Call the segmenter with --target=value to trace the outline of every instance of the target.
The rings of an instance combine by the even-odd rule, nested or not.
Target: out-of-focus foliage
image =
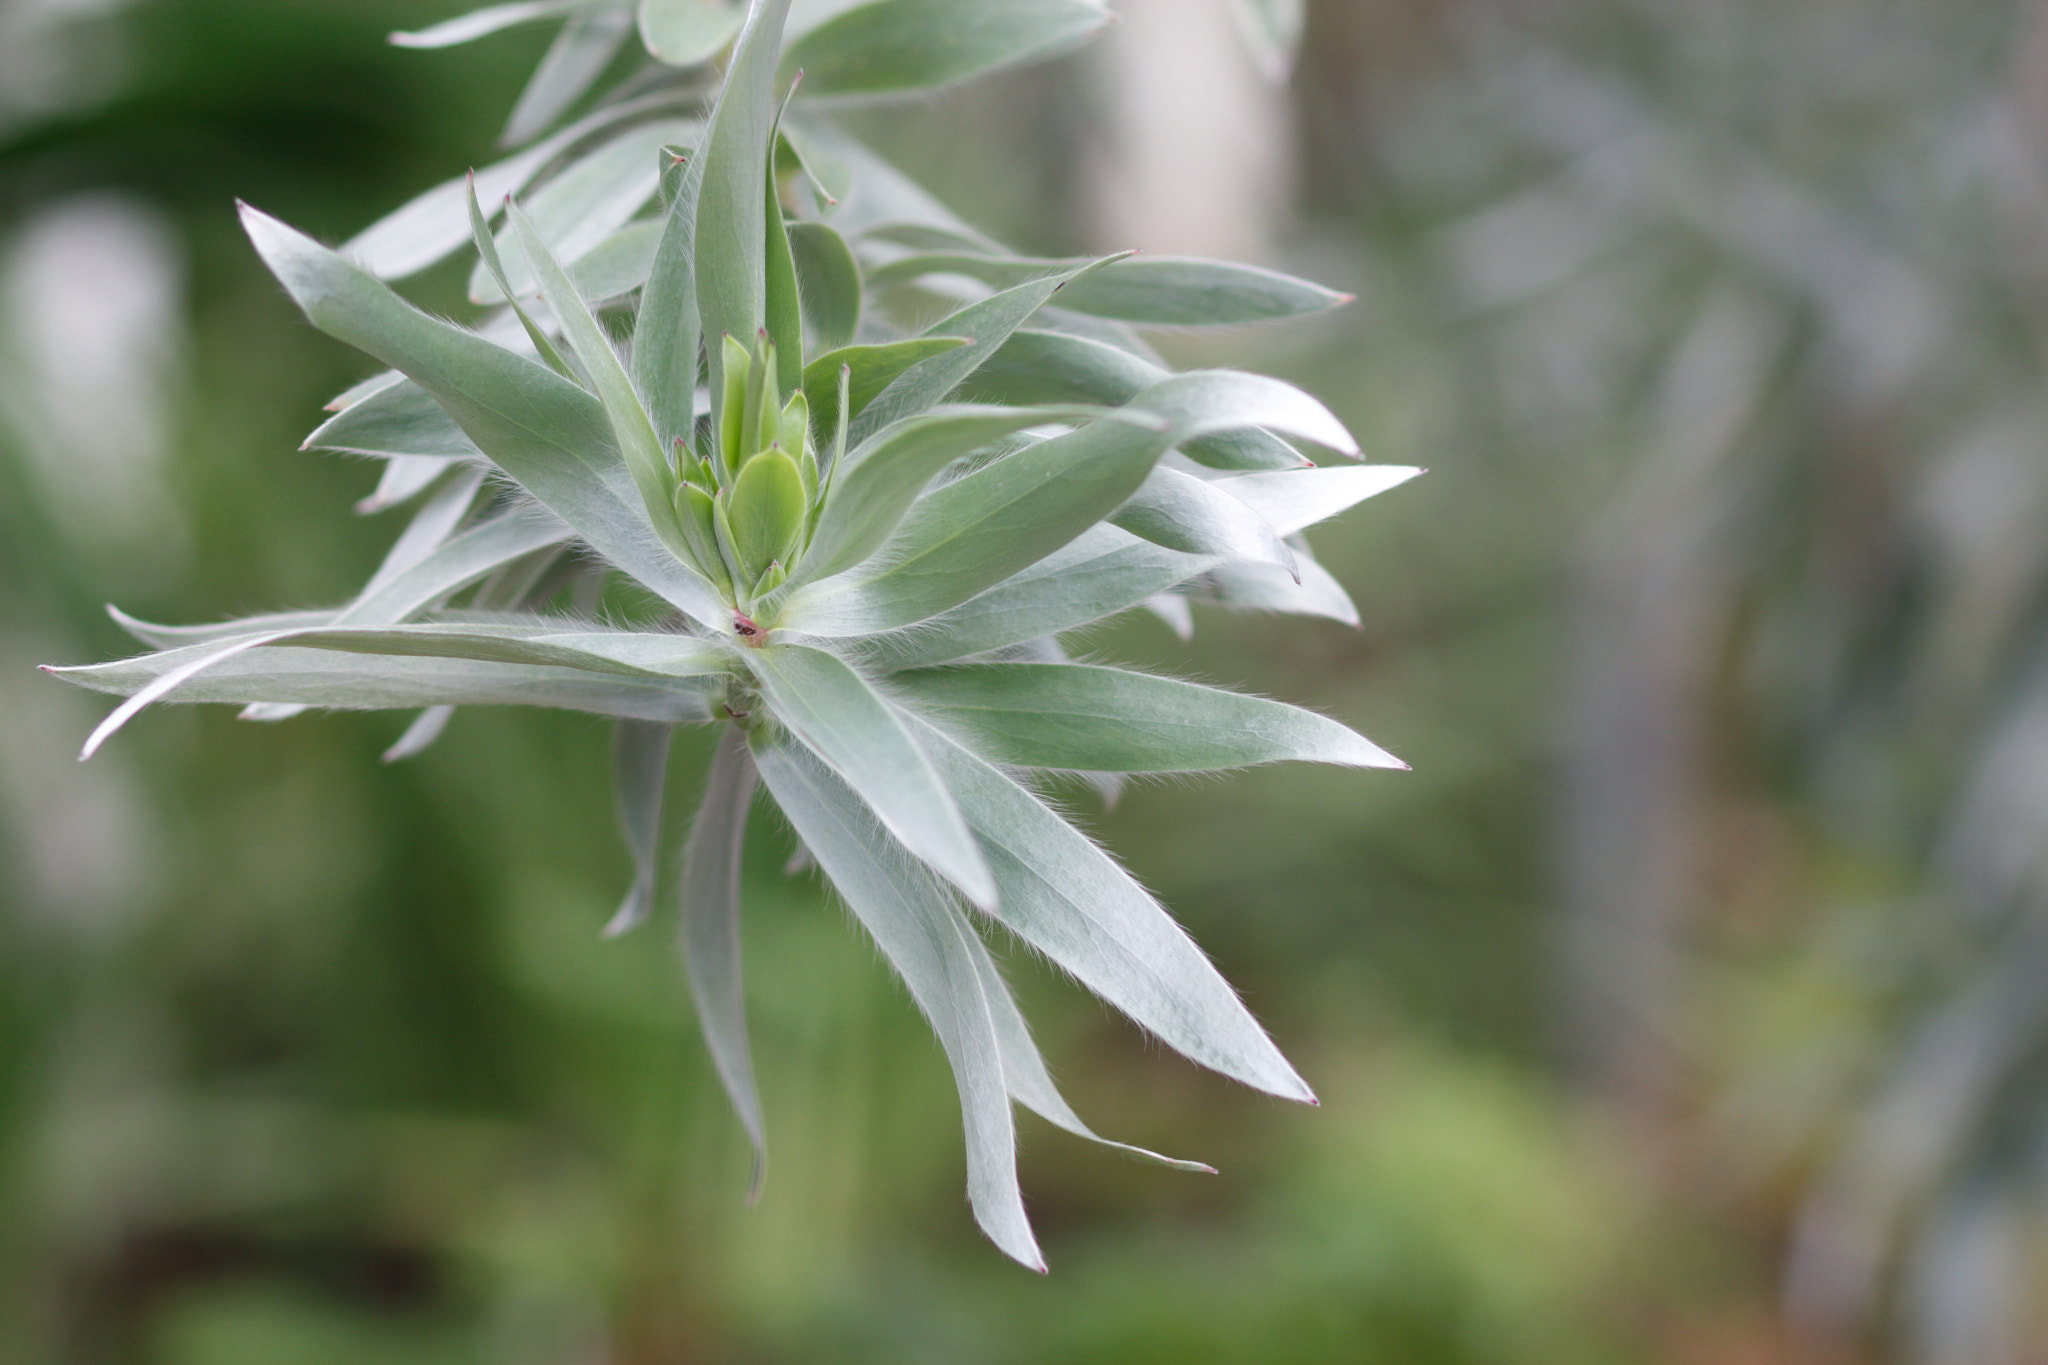
[[[438,18],[406,3],[165,1],[83,21],[118,53],[70,107],[9,97],[0,191],[12,261],[35,221],[89,222],[165,262],[188,304],[153,372],[170,398],[149,507],[88,541],[25,426],[13,360],[0,496],[1,729],[0,1336],[26,1360],[708,1360],[2027,1361],[2042,1337],[2038,820],[2038,548],[2041,85],[2034,7],[2000,0],[1312,4],[1295,94],[1310,218],[1279,263],[1361,293],[1312,343],[1278,335],[1237,358],[1325,393],[1374,458],[1431,466],[1398,520],[1327,527],[1314,544],[1366,617],[1359,634],[1206,620],[1193,654],[1200,674],[1362,721],[1418,769],[1389,791],[1268,777],[1132,791],[1100,827],[1214,954],[1325,1100],[1319,1114],[1252,1114],[1033,970],[1015,983],[1076,1104],[1135,1142],[1200,1151],[1223,1175],[1200,1182],[1108,1162],[1045,1127],[1024,1130],[1024,1184],[1059,1274],[1048,1285],[988,1263],[961,1219],[943,1059],[875,961],[764,846],[748,866],[750,975],[777,1179],[756,1210],[739,1206],[747,1163],[700,1053],[666,944],[596,940],[626,866],[594,737],[574,719],[479,714],[449,731],[431,766],[376,765],[392,727],[335,717],[264,730],[197,713],[160,715],[83,770],[70,757],[97,710],[26,670],[122,647],[97,603],[115,597],[160,620],[332,600],[374,567],[385,533],[328,514],[370,471],[294,452],[306,413],[356,374],[294,318],[232,231],[237,192],[338,240],[491,145],[546,34],[510,32],[456,55],[378,52],[376,35]],[[983,172],[968,218],[1045,253],[1125,247],[1037,210],[1075,177],[1067,116],[1090,74],[1071,64],[888,122],[905,161]],[[1165,632],[1119,647],[1135,663],[1179,659]]]

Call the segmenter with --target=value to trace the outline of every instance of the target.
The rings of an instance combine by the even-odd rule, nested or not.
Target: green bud
[[[731,577],[719,544],[715,523],[714,501],[711,494],[691,483],[678,485],[675,496],[675,509],[684,539],[699,567],[715,586],[731,591]]]
[[[727,333],[722,340],[723,381],[719,439],[715,446],[714,459],[718,467],[720,485],[727,483],[749,451],[742,446],[751,359],[746,349]]]
[[[787,404],[782,408],[778,422],[779,442],[784,450],[793,453],[807,450],[810,444],[808,439],[810,416],[808,404],[803,391],[799,390],[792,394]]]
[[[808,512],[802,477],[796,461],[778,447],[772,447],[751,458],[740,471],[730,491],[729,518],[742,581],[756,582],[774,562],[789,559],[798,546]]]
[[[772,422],[764,427],[762,416],[763,392],[773,387],[767,381],[771,378],[774,362],[772,346],[765,346],[765,329],[756,339],[754,352],[747,371],[742,404],[742,428],[737,450],[731,454],[735,475],[742,463],[770,443],[769,435],[774,429]]]
[[[778,561],[771,564],[769,568],[755,585],[752,591],[753,597],[757,600],[772,592],[787,580],[788,575],[782,564]]]

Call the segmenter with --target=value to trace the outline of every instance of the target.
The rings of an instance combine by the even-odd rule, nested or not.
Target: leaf
[[[322,449],[390,457],[433,457],[442,468],[446,459],[481,459],[481,452],[439,404],[417,384],[404,380],[383,388],[336,413],[307,436],[300,449]]]
[[[1213,555],[1220,558],[1272,563],[1292,576],[1297,573],[1294,556],[1279,532],[1253,509],[1207,481],[1167,467],[1154,467],[1142,486],[1112,517],[1113,524],[1155,543],[1187,553]]]
[[[1015,1135],[1001,1044],[968,942],[973,933],[948,895],[883,833],[872,812],[831,770],[800,746],[768,739],[765,731],[755,731],[753,758],[768,789],[833,885],[901,977],[938,1036],[952,1068],[962,1104],[969,1196],[978,1224],[1003,1252],[1042,1273],[1044,1265],[1023,1207],[1015,1169]]]
[[[1144,326],[1194,328],[1277,321],[1315,314],[1352,301],[1352,296],[1288,275],[1250,265],[1195,258],[1139,255],[1125,259],[1078,282],[1061,296],[1059,304],[1064,309]]]
[[[1215,561],[1165,549],[1106,524],[1092,527],[1069,545],[963,604],[920,623],[915,631],[898,632],[862,642],[863,657],[882,671],[942,663],[1082,626],[1132,607],[1203,572]]]
[[[1384,465],[1357,465],[1249,475],[1217,480],[1210,486],[1237,499],[1271,523],[1283,535],[1293,535],[1313,524],[1333,516],[1370,497],[1401,484],[1423,472],[1420,468]]]
[[[1067,543],[1132,496],[1167,446],[1213,431],[1251,425],[1277,427],[1340,447],[1351,444],[1348,433],[1315,399],[1280,381],[1231,371],[1195,371],[1161,380],[1138,395],[1130,406],[1167,415],[1173,429],[1161,435],[1100,423],[1011,454],[929,494],[915,505],[871,569],[799,588],[788,597],[780,622],[789,629],[822,637],[893,630],[926,620],[999,583]]]
[[[595,307],[624,298],[647,283],[651,275],[662,234],[663,224],[660,220],[647,219],[632,222],[615,232],[568,267],[568,272],[579,293]]]
[[[1338,722],[1284,703],[1117,668],[1078,664],[972,663],[893,674],[891,684],[919,713],[935,717],[972,742],[976,751],[990,762],[1032,768],[1137,772],[1196,772],[1291,760],[1359,767],[1403,768],[1407,765]]]
[[[589,0],[524,0],[518,3],[498,4],[457,16],[417,31],[391,33],[387,40],[395,46],[414,49],[436,49],[462,44],[519,25],[572,14],[588,7]]]
[[[1184,1056],[1272,1095],[1313,1103],[1312,1093],[1196,944],[1155,900],[1101,850],[1027,790],[931,726],[920,726],[919,737],[959,802],[989,858],[1004,897],[992,917]]]
[[[881,553],[856,571],[797,589],[788,597],[779,622],[790,630],[824,636],[871,633],[914,624],[954,607],[1045,557],[1089,528],[1130,497],[1171,442],[1171,433],[1119,423],[1097,423],[1008,455],[930,493],[915,503]]]
[[[457,708],[449,705],[438,705],[424,708],[401,735],[379,758],[386,764],[401,762],[417,756],[433,744],[445,731]]]
[[[935,355],[906,369],[871,402],[860,407],[850,438],[857,444],[887,424],[921,413],[943,399],[1064,284],[1101,263],[1093,262],[1068,266],[1002,291],[955,312],[925,331],[926,338],[953,337],[966,338],[969,346]]]
[[[538,134],[587,92],[616,55],[634,25],[631,13],[625,9],[605,8],[572,17],[557,36],[521,94],[501,136],[502,144],[515,147]]]
[[[877,94],[921,90],[950,84],[1002,67],[1048,56],[1075,45],[1109,21],[1108,11],[1086,0],[978,0],[970,6],[955,0],[874,0],[833,17],[796,40],[783,58],[783,71],[803,70],[808,96]]]
[[[795,585],[827,577],[856,565],[882,545],[918,496],[935,476],[954,461],[1024,428],[1048,423],[1085,421],[1114,411],[1093,407],[1058,406],[1027,408],[988,407],[940,409],[888,427],[847,455],[844,468],[835,470],[807,552],[789,581]]]
[[[694,436],[694,408],[700,339],[695,280],[694,241],[696,212],[703,179],[703,158],[695,157],[684,167],[674,199],[670,203],[636,318],[632,350],[633,375],[665,452],[681,440],[687,450]]]
[[[1127,403],[1146,387],[1170,376],[1170,371],[1118,347],[1064,332],[1020,329],[966,379],[957,396],[965,400],[1022,404],[1056,402]],[[1183,443],[1183,452],[1204,464],[1227,469],[1272,470],[1299,468],[1308,462],[1290,446],[1265,431],[1247,429],[1210,435]]]
[[[833,351],[851,344],[857,331],[862,310],[862,282],[859,265],[845,239],[829,225],[814,220],[790,223],[788,233],[798,280],[804,320],[817,351]]]
[[[797,160],[822,202],[828,206],[835,206],[849,194],[852,182],[851,173],[843,160],[833,154],[815,133],[813,123],[798,116],[786,117],[780,128],[781,137]]]
[[[424,504],[389,550],[359,596],[372,597],[419,565],[447,542],[470,512],[485,481],[485,469],[473,466],[465,468]]]
[[[767,227],[763,212],[767,197],[763,181],[768,164],[775,112],[775,57],[790,0],[753,0],[727,69],[726,82],[711,113],[700,150],[704,168],[694,238],[696,291],[709,365],[708,381],[713,403],[713,429],[717,431],[723,408],[723,355],[717,339],[727,335],[748,346],[765,323],[764,258]]]
[[[53,675],[91,689],[130,697],[89,738],[84,758],[145,705],[173,692],[179,702],[291,704],[341,709],[404,709],[440,705],[533,705],[674,724],[710,720],[710,696],[722,693],[723,681],[712,677],[615,676],[557,667],[431,656],[379,656],[276,645],[281,636],[252,636],[228,646],[209,644],[83,668],[47,668]]]
[[[412,308],[378,281],[276,220],[244,206],[242,220],[262,257],[315,326],[409,374],[437,399],[485,454],[613,564],[704,626],[720,634],[731,630],[730,612],[704,577],[677,559],[654,533],[610,433],[602,405],[595,397],[539,364]]]
[[[506,208],[517,236],[570,345],[595,388],[609,422],[613,438],[640,493],[649,520],[658,535],[682,559],[691,555],[673,515],[673,482],[666,453],[625,368],[590,309],[517,204]]]
[[[686,972],[705,1040],[716,1070],[755,1151],[749,1198],[757,1197],[766,1165],[764,1125],[746,1031],[739,918],[744,837],[757,776],[745,736],[737,726],[725,726],[711,766],[702,802],[684,847],[682,896],[683,940]]]
[[[988,949],[978,936],[970,933],[963,940],[979,977],[997,1039],[1006,1087],[1012,1099],[1068,1132],[1145,1161],[1184,1171],[1214,1174],[1214,1169],[1202,1163],[1176,1160],[1145,1149],[1100,1137],[1080,1119],[1059,1093],[1031,1036],[1026,1022]]]
[[[521,207],[558,262],[574,264],[596,251],[654,198],[659,183],[663,148],[691,140],[699,130],[692,121],[665,119],[628,128],[555,175],[522,202]],[[509,225],[498,235],[497,246],[511,293],[522,297],[542,288],[523,244]],[[482,304],[504,302],[507,293],[481,260],[469,277],[468,288],[472,301]]]
[[[603,937],[612,938],[635,928],[649,916],[655,892],[665,780],[673,730],[670,726],[626,720],[615,725],[613,757],[615,797],[621,824],[634,865],[633,883],[619,908],[603,930]]]
[[[640,35],[648,53],[669,66],[685,68],[705,63],[718,54],[738,31],[745,14],[742,8],[712,0],[639,0],[637,18]]]
[[[367,515],[377,513],[402,504],[423,491],[447,471],[450,461],[439,457],[397,455],[388,458],[378,484],[372,494],[356,503],[353,508],[358,514]]]
[[[1210,572],[1217,600],[1239,608],[1270,610],[1330,619],[1357,628],[1361,619],[1346,590],[1319,564],[1297,552],[1298,583],[1264,565],[1243,563],[1216,565]]]
[[[765,329],[776,350],[775,398],[777,406],[802,386],[804,326],[796,264],[780,199],[774,165],[774,138],[771,132],[768,164],[764,171],[764,243],[763,272]]]
[[[960,813],[926,757],[887,702],[854,670],[831,654],[803,645],[775,643],[749,651],[746,660],[775,719],[858,793],[899,843],[958,887],[977,905],[991,905],[997,895],[990,872]]]
[[[851,420],[902,374],[922,361],[974,343],[962,336],[925,336],[896,342],[844,347],[811,360],[804,369],[804,390],[812,415],[813,433],[829,433],[836,429],[839,419],[838,385],[842,366],[849,371]]]
[[[1321,402],[1293,385],[1265,376],[1230,370],[1206,370],[1183,372],[1149,386],[1132,401],[1176,423],[1176,443],[1218,431],[1260,427],[1309,440],[1354,457],[1359,449],[1345,427]]]

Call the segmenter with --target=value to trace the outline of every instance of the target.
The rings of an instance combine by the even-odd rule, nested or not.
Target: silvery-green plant
[[[1321,311],[1341,296],[1274,272],[1195,259],[1025,259],[975,232],[832,123],[833,101],[921,91],[1072,45],[1108,19],[1093,0],[880,0],[797,9],[789,1],[532,2],[485,9],[396,41],[445,46],[524,21],[567,17],[507,127],[512,157],[426,193],[334,251],[246,205],[241,218],[259,254],[312,324],[391,368],[342,394],[306,445],[383,459],[383,479],[363,510],[418,504],[378,573],[348,605],[182,628],[117,618],[156,653],[53,673],[126,699],[91,736],[85,754],[156,700],[231,702],[268,721],[311,707],[420,709],[390,757],[418,753],[462,704],[534,704],[614,717],[619,804],[637,875],[609,933],[645,919],[656,895],[666,762],[674,726],[712,724],[722,731],[680,863],[686,971],[715,1066],[760,1160],[764,1131],[743,1019],[739,930],[740,854],[758,785],[899,974],[938,1034],[959,1083],[976,1220],[1009,1256],[1041,1266],[1015,1178],[1012,1102],[1093,1138],[1055,1089],[982,936],[1000,925],[1188,1057],[1276,1096],[1314,1098],[1220,975],[1152,897],[1044,799],[1047,776],[1207,771],[1288,759],[1391,768],[1398,761],[1338,723],[1287,705],[1132,670],[1069,661],[1059,636],[1143,605],[1186,629],[1189,599],[1353,621],[1357,613],[1298,533],[1416,471],[1311,461],[1303,449],[1355,456],[1353,440],[1322,404],[1286,383],[1237,371],[1170,372],[1132,329],[1262,322]],[[423,270],[473,241],[479,324],[465,327],[421,313],[382,282]],[[547,130],[588,92],[637,28],[651,61],[578,120]],[[638,618],[600,594],[623,578],[660,605]]]

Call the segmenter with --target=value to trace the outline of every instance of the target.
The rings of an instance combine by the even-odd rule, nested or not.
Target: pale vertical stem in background
[[[1573,632],[1566,684],[1561,805],[1564,981],[1571,1059],[1582,1081],[1638,1117],[1657,1119],[1670,1081],[1672,1037],[1682,1009],[1679,955],[1684,914],[1697,894],[1704,711],[1716,643],[1723,628],[1743,497],[1742,438],[1754,416],[1783,342],[1782,322],[1769,310],[1730,290],[1710,298],[1670,358],[1651,414],[1653,435],[1619,495],[1590,528],[1570,585]]]
[[[1293,117],[1284,90],[1261,73],[1227,0],[1118,0],[1119,22],[1105,33],[1094,54],[1106,136],[1089,150],[1087,176],[1094,242],[1105,249],[1135,248],[1160,254],[1193,254],[1256,262],[1271,259],[1276,227],[1293,205]]]

